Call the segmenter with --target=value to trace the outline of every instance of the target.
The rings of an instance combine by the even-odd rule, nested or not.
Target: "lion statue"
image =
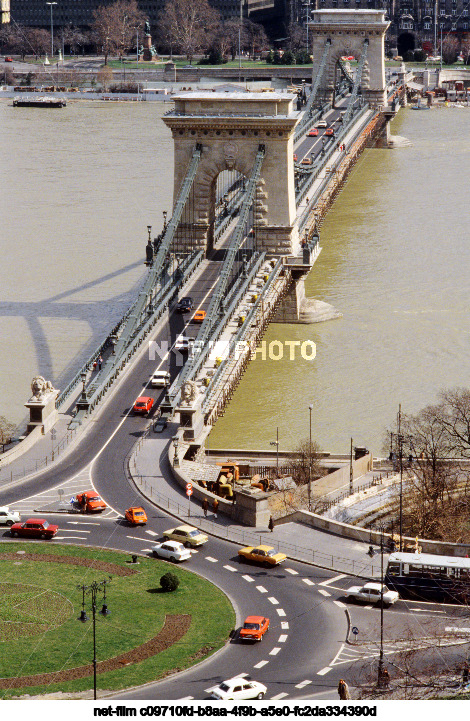
[[[196,398],[197,392],[197,388],[196,384],[192,381],[186,381],[182,387],[181,395],[183,403],[188,406],[192,404]]]
[[[36,376],[31,380],[31,385],[32,397],[29,401],[38,401],[42,400],[45,396],[54,390],[54,388],[51,382],[46,380],[41,376]]]

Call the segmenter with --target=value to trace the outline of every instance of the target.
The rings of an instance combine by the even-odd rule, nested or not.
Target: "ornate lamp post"
[[[77,588],[82,590],[82,609],[79,620],[84,624],[89,620],[85,610],[85,595],[91,595],[91,603],[93,630],[93,656],[94,700],[97,700],[97,670],[96,647],[96,619],[97,597],[99,592],[103,591],[103,604],[99,613],[104,616],[108,616],[110,612],[106,603],[106,585],[110,583],[111,577],[100,582],[94,581],[89,585],[79,585]]]
[[[276,431],[276,441],[271,441],[270,444],[272,446],[276,446],[276,469],[277,477],[279,477],[279,429],[277,426]]]

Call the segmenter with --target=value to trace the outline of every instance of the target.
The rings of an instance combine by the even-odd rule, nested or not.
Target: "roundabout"
[[[0,686],[2,699],[25,693],[78,692],[90,688],[92,673],[92,623],[79,623],[81,609],[90,610],[90,602],[79,586],[111,579],[106,588],[106,601],[111,613],[105,616],[96,613],[98,686],[101,692],[119,690],[151,681],[189,667],[209,656],[225,644],[234,625],[234,613],[226,596],[217,588],[197,575],[152,558],[140,558],[138,563],[129,563],[126,554],[103,549],[55,545],[44,554],[44,544],[4,543],[0,555],[0,569],[3,581],[0,585],[0,612],[1,642],[15,652],[4,653],[0,662]],[[171,593],[163,593],[158,580],[170,569],[179,577],[179,588]]]

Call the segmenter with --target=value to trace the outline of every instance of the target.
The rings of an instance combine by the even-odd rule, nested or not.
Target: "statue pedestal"
[[[204,425],[204,418],[201,411],[200,406],[187,406],[181,405],[176,408],[176,410],[180,415],[180,426],[182,426],[184,431],[183,435],[184,441],[191,441],[198,437],[201,432]]]
[[[47,433],[54,425],[58,419],[58,412],[55,406],[55,401],[59,394],[60,390],[54,389],[38,400],[31,400],[23,405],[30,410],[30,419],[27,428],[27,435],[37,426],[41,427],[43,434]]]
[[[143,51],[139,58],[145,61],[149,61],[156,60],[157,56],[152,50],[152,40],[151,35],[145,35],[143,43]]]

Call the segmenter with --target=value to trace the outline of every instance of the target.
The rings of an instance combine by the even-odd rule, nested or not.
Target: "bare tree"
[[[11,442],[12,436],[15,429],[15,425],[9,421],[4,416],[0,416],[0,445],[2,445],[2,453],[5,449],[5,445]]]
[[[309,478],[313,481],[325,475],[325,470],[320,464],[320,450],[318,444],[313,441],[310,445],[310,440],[306,439],[300,443],[294,452],[290,460],[292,468],[292,475],[297,485],[299,486],[308,484]]]
[[[305,51],[307,46],[307,41],[306,28],[297,23],[294,22],[289,25],[288,30],[288,49],[295,53],[301,51]]]
[[[117,53],[122,57],[123,53],[132,43],[137,27],[142,28],[144,24],[146,17],[138,8],[136,0],[119,0],[110,6],[99,6],[93,13],[93,20],[91,25],[94,41],[98,50],[104,55],[104,61],[106,66],[110,54]]]
[[[113,71],[109,66],[105,65],[98,71],[97,75],[97,79],[98,83],[102,86],[102,89],[106,92],[109,88],[109,87],[113,80]]]
[[[36,28],[28,28],[26,34],[28,43],[30,50],[36,57],[36,59],[41,55],[46,55],[49,51],[51,47],[51,37],[50,32],[44,29]]]
[[[449,65],[455,63],[457,59],[459,52],[459,40],[455,36],[447,35],[443,41],[442,46],[442,57],[445,64]]]
[[[207,0],[201,0],[196,4],[191,0],[169,0],[159,17],[160,36],[171,48],[185,55],[190,63],[195,54],[205,51],[211,46],[220,23],[220,17],[217,11],[211,8]]]
[[[78,28],[72,26],[68,26],[63,29],[63,40],[65,45],[68,45],[71,54],[78,55],[79,50],[83,48],[88,41],[87,35]]]
[[[254,59],[256,55],[268,46],[268,39],[265,31],[262,25],[255,23],[250,20],[245,20],[244,23],[250,55]]]

